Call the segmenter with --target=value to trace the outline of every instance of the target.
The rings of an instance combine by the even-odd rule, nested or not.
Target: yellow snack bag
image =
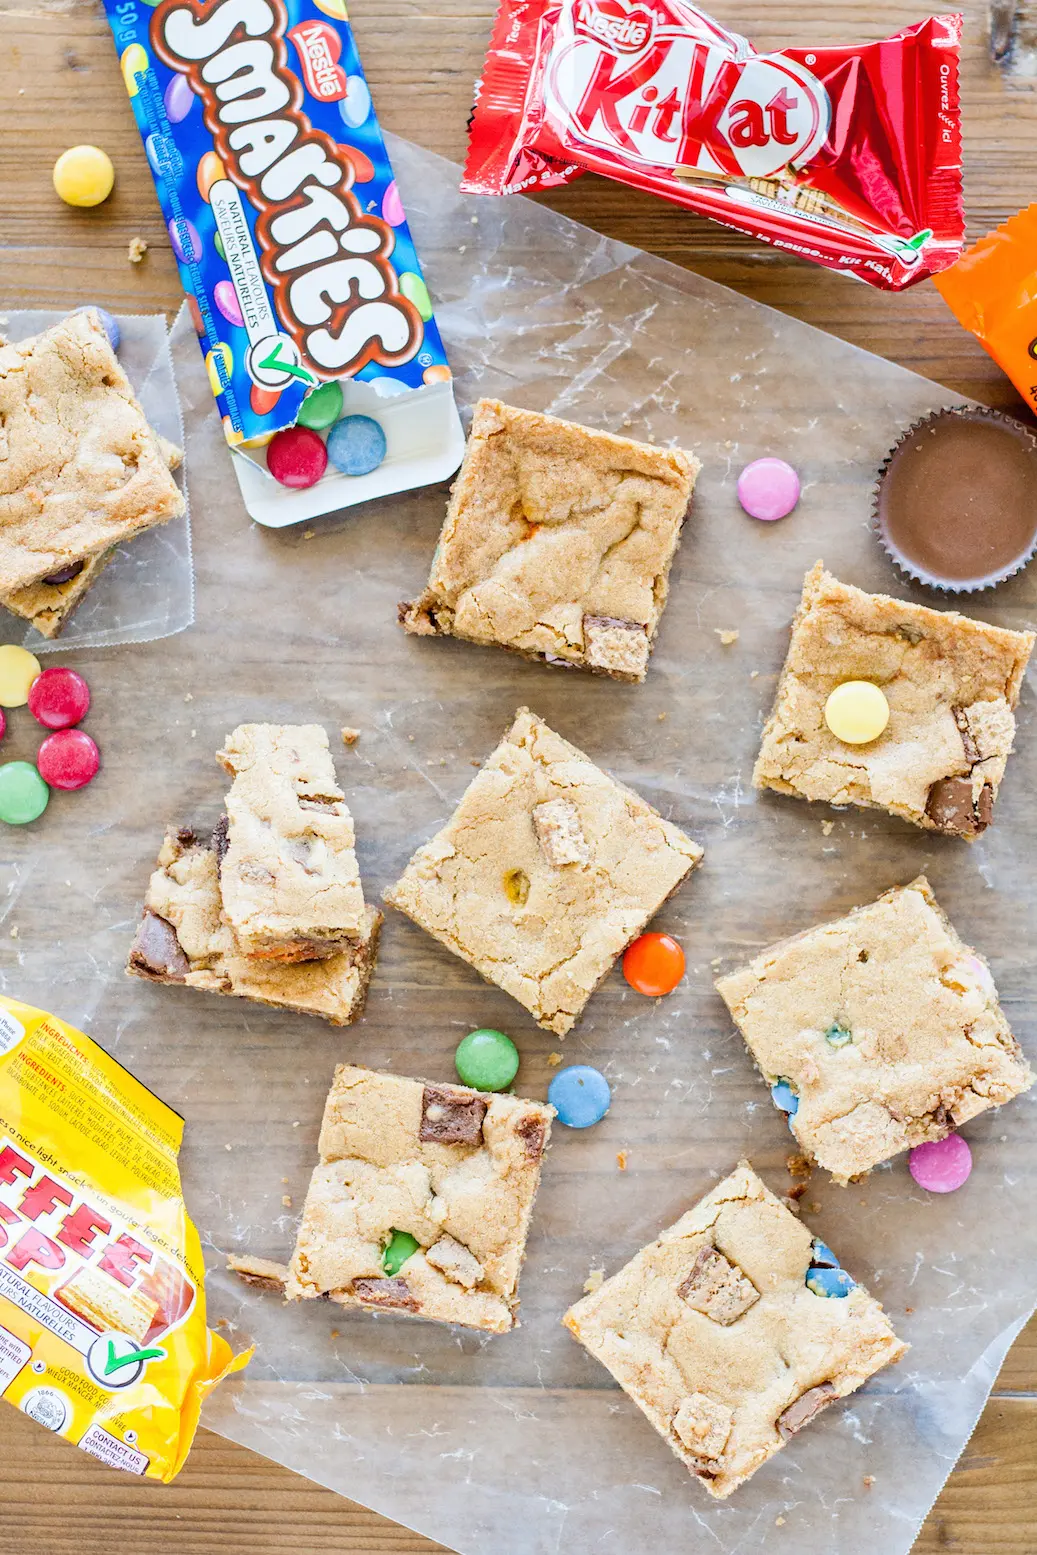
[[[86,1036],[50,1014],[0,996],[0,1392],[11,1404],[112,1467],[168,1481],[181,1469],[193,1440],[203,1398],[221,1379],[246,1364],[252,1351],[234,1357],[226,1341],[206,1327],[203,1261],[198,1234],[185,1209],[177,1161],[184,1121]]]

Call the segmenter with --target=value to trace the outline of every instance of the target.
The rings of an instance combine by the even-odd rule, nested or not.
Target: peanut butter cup
[[[879,473],[874,500],[875,527],[886,552],[903,572],[925,585],[950,593],[979,591],[1003,581],[1025,566],[1037,547],[1037,438],[1026,426],[1006,415],[981,407],[963,406],[936,412],[909,427],[892,450]]]

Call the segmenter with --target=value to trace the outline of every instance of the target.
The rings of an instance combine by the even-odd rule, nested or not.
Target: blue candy
[[[609,1109],[611,1098],[610,1086],[602,1073],[589,1066],[577,1065],[559,1071],[551,1081],[548,1092],[548,1100],[556,1110],[559,1122],[571,1128],[586,1128],[601,1121]]]
[[[95,303],[80,306],[76,311],[87,311],[91,308],[96,313],[107,336],[113,351],[118,351],[121,340],[121,331],[117,319],[109,312]]]
[[[825,1267],[835,1269],[839,1268],[839,1260],[828,1246],[819,1239],[814,1239],[812,1246],[811,1263],[817,1267]]]
[[[840,1048],[852,1042],[852,1031],[837,1022],[831,1025],[825,1033],[826,1040],[833,1048]]]
[[[828,1298],[844,1298],[854,1289],[856,1283],[846,1271],[840,1268],[831,1268],[813,1267],[808,1270],[805,1283],[808,1289],[817,1296]]]
[[[365,475],[378,467],[385,458],[387,446],[385,434],[377,421],[366,415],[350,415],[337,422],[329,434],[327,448],[329,461],[342,473],[353,476]]]
[[[788,1080],[781,1078],[771,1088],[772,1099],[777,1107],[789,1116],[793,1116],[797,1113],[799,1106],[799,1100]]]

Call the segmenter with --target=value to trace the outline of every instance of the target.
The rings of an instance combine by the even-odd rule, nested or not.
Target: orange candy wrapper
[[[934,277],[934,284],[963,327],[973,333],[1008,376],[1032,409],[1037,410],[1037,204],[1031,204],[973,245],[953,265]]]
[[[205,1327],[204,1263],[199,1238],[185,1208],[177,1162],[184,1122],[86,1036],[52,1015],[0,997],[0,1397],[108,1465],[168,1482],[179,1472],[191,1446],[204,1397],[222,1378],[246,1365],[251,1352],[234,1356],[225,1340]]]

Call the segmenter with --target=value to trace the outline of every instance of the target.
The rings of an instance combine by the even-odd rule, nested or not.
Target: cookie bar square
[[[718,1500],[726,1497],[830,1403],[855,1391],[873,1374],[902,1357],[907,1347],[896,1336],[879,1303],[837,1266],[833,1256],[744,1163],[597,1290],[572,1306],[562,1320],[578,1340],[608,1370],[688,1468]]]
[[[923,876],[834,921],[804,932],[762,951],[748,964],[715,983],[766,1082],[782,1086],[775,1100],[789,1113],[789,1125],[802,1149],[843,1183],[904,1150],[939,1139],[988,1108],[1010,1100],[1033,1085],[1034,1077],[1009,1027],[986,961],[962,941],[935,901],[928,881]]]
[[[1015,710],[1035,634],[997,628],[950,611],[939,611],[864,591],[838,581],[819,563],[807,574],[773,711],[766,723],[753,775],[754,785],[814,800],[881,808],[924,828],[974,840],[989,824],[1015,733]],[[886,730],[868,745],[847,745],[832,735],[823,718],[827,697],[839,684],[852,680],[871,681],[882,689],[891,710]]]
[[[76,313],[33,338],[17,343],[0,343],[0,592],[6,593],[38,581],[182,514],[186,508],[159,444],[94,312]]]
[[[532,1209],[554,1112],[551,1106],[506,1095],[485,1093],[339,1065],[326,1103],[319,1143],[319,1163],[312,1176],[285,1289],[289,1300],[326,1295],[345,1306],[377,1308],[500,1333],[516,1326],[517,1289]],[[414,1239],[418,1248],[387,1273],[384,1260],[387,1247],[397,1231]]]
[[[666,602],[668,576],[700,464],[692,455],[589,429],[557,418],[483,398],[477,404],[461,470],[454,485],[427,587],[417,600],[400,605],[400,619],[407,631],[423,635],[450,635],[480,644],[496,644],[548,662],[587,669],[624,681],[643,682],[657,627]]]
[[[702,848],[630,790],[615,781],[527,709],[520,709],[513,725],[468,788],[448,824],[413,855],[403,875],[384,897],[484,976],[523,1004],[543,1028],[565,1035],[619,955],[702,857]]]
[[[113,550],[74,563],[50,576],[0,595],[0,606],[27,621],[45,637],[52,639],[59,635],[68,619],[115,554]]]
[[[127,973],[148,980],[241,997],[307,1014],[318,1015],[340,1027],[359,1019],[375,964],[382,914],[366,907],[363,937],[343,952],[317,961],[283,965],[241,955],[231,930],[222,918],[218,854],[208,839],[199,840],[191,829],[167,835],[146,893],[143,916],[129,954]]]
[[[248,956],[284,963],[308,961],[340,952],[365,932],[365,905],[356,856],[353,822],[336,778],[326,732],[317,725],[245,724],[235,729],[216,758],[234,780],[226,800],[227,824],[220,845],[220,879],[224,911],[241,951]]]

